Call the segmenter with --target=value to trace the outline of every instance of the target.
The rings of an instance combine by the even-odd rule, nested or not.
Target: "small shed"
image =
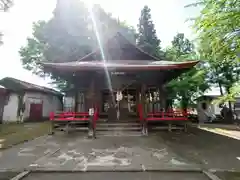
[[[211,115],[211,114],[215,116],[220,116],[221,112],[221,106],[220,108],[219,104],[212,104],[213,100],[215,100],[221,96],[218,95],[203,95],[197,99],[197,106],[198,118],[201,123],[201,121],[206,122],[207,120],[208,122],[207,117],[205,117],[206,114]],[[232,103],[233,110],[237,113],[240,114],[240,97],[237,97],[235,103]],[[226,105],[228,106],[228,102]]]
[[[0,123],[2,123],[3,114],[5,102],[6,97],[7,93],[6,88],[2,86],[0,86]]]
[[[3,113],[2,118],[3,122],[26,121],[39,121],[50,118],[49,117],[50,112],[61,111],[62,109],[62,99],[63,95],[59,92],[55,90],[41,86],[30,83],[13,78],[7,77],[0,80],[0,85],[4,86],[7,93],[7,97],[3,109]]]

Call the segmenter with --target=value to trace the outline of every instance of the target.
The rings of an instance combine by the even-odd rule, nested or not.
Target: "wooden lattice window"
[[[64,97],[64,111],[69,112],[74,112],[75,106],[75,100],[74,96],[68,96]]]

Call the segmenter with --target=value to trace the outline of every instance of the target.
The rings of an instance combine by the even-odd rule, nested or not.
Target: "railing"
[[[138,112],[139,118],[141,122],[145,120],[148,121],[180,121],[184,121],[188,120],[189,111],[183,110],[176,110],[170,109],[166,111],[156,112],[151,112],[147,113],[147,115],[145,119],[143,116],[143,109],[142,104],[139,104],[138,107]]]
[[[87,121],[89,120],[89,116],[88,112],[63,112],[57,113],[51,112],[50,115],[50,120],[53,121]]]
[[[89,121],[90,119],[89,113],[87,112],[61,112],[57,113],[51,112],[50,115],[50,121],[55,122],[80,122]],[[95,108],[94,114],[93,117],[93,124],[94,128],[96,127],[96,123],[99,118],[99,115],[98,108]]]
[[[166,112],[162,111],[164,112],[151,112],[147,114],[146,121],[183,121],[188,120],[188,116],[186,112],[182,111],[178,111]]]
[[[69,126],[73,127],[77,127],[80,125],[86,125],[87,122],[88,126],[88,129],[89,133],[92,132],[92,137],[96,137],[95,134],[96,127],[96,123],[99,118],[99,115],[98,108],[95,108],[95,110],[93,115],[91,118],[88,112],[60,112],[56,113],[52,112],[50,114],[50,120],[52,123],[51,130],[51,134],[54,134],[55,130],[60,128],[63,126],[65,126],[65,130],[68,134],[69,130]]]

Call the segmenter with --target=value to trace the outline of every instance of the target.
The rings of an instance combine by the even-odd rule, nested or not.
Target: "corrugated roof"
[[[45,87],[34,84],[20,80],[11,77],[7,77],[0,80],[0,84],[4,86],[7,89],[15,91],[22,90],[29,90],[42,92],[52,94],[58,95],[62,95],[61,93],[57,91],[50,88]]]

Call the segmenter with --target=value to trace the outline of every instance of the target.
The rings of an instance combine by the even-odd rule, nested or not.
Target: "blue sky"
[[[10,76],[33,83],[41,85],[48,86],[49,81],[46,79],[40,78],[23,69],[21,66],[20,58],[18,54],[19,48],[26,43],[26,38],[31,35],[33,22],[39,20],[45,20],[50,19],[57,0],[22,0],[20,1],[15,1],[15,5],[6,13],[0,13],[0,19],[1,25],[0,29],[5,34],[4,39],[4,45],[0,47],[0,59],[1,63],[0,70],[0,78]],[[152,11],[152,18],[156,28],[158,36],[161,39],[163,48],[170,44],[175,34],[182,31],[189,39],[194,39],[194,35],[189,22],[185,22],[187,18],[198,16],[199,10],[196,8],[184,8],[185,5],[195,1],[193,0],[152,0],[140,0],[136,1],[124,0],[119,1],[99,0],[92,0],[92,3],[100,4],[106,11],[112,13],[112,15],[126,21],[130,25],[136,26],[140,15],[140,12],[144,5],[148,5]],[[88,2],[91,0],[86,0],[84,1]]]

